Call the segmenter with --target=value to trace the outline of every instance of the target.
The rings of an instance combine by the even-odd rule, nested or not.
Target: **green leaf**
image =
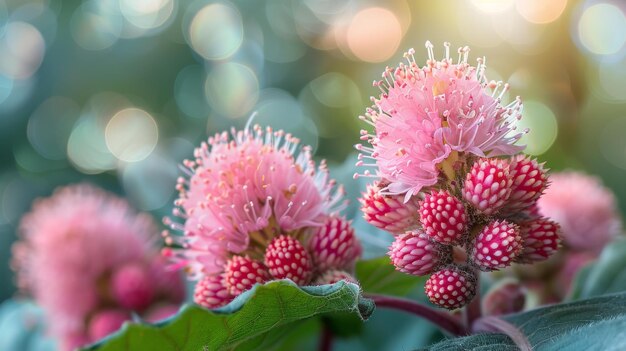
[[[391,263],[388,256],[373,259],[358,261],[356,265],[356,277],[360,284],[364,292],[368,293],[385,294],[401,296],[407,295],[417,287],[424,285],[427,277],[418,277],[399,272],[395,268]]]
[[[570,300],[582,299],[605,294],[626,291],[626,240],[617,240],[606,247],[597,261],[589,265],[580,271],[574,281],[573,287],[569,297]]]
[[[227,306],[212,311],[193,305],[184,306],[177,315],[168,320],[154,325],[127,323],[116,333],[85,350],[111,351],[174,350],[182,351],[248,349],[265,349],[288,331],[290,326],[311,317],[334,312],[349,312],[358,316],[362,319],[367,319],[374,310],[373,301],[360,297],[360,288],[356,285],[342,281],[332,285],[305,287],[299,287],[287,280],[280,280],[257,286],[239,296]]]
[[[626,293],[620,293],[570,303],[550,306],[515,315],[505,316],[506,320],[519,327],[528,338],[534,349],[538,351],[597,350],[605,351],[626,349]],[[448,340],[433,345],[425,350],[438,351],[469,350],[494,351],[518,350],[509,338],[501,334],[481,334]]]

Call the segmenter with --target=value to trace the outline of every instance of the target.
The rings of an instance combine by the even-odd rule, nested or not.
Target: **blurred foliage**
[[[252,111],[259,112],[255,122],[290,131],[315,148],[317,156],[338,165],[351,154],[363,124],[356,118],[369,103],[369,96],[377,93],[371,85],[386,65],[396,65],[405,49],[416,47],[418,61],[424,62],[427,53],[420,49],[427,38],[437,45],[437,53],[442,54],[442,41],[450,41],[453,46],[471,45],[473,57],[487,56],[489,78],[506,80],[512,85],[508,99],[520,94],[528,104],[522,127],[532,128],[525,142],[553,169],[575,168],[598,174],[617,194],[622,204],[626,203],[626,137],[625,94],[622,87],[626,62],[626,5],[618,1],[553,0],[548,5],[539,0],[406,1],[306,0],[247,1],[175,0],[0,0],[0,263],[0,301],[14,292],[8,258],[19,220],[34,198],[49,195],[56,186],[86,180],[127,196],[134,205],[159,217],[170,211],[178,165],[206,135],[234,126],[243,127]],[[349,209],[360,231],[372,238],[365,254],[372,258],[383,252],[390,237],[378,238],[374,231],[360,223],[355,203]],[[350,181],[352,160],[340,168],[351,195],[358,194],[361,183]]]
[[[591,263],[578,272],[569,296],[569,300],[577,300],[617,292],[626,291],[626,254],[626,240],[619,239],[605,247],[600,256],[596,261]]]

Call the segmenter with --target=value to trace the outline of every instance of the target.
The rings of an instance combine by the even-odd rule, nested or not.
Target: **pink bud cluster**
[[[503,269],[514,263],[535,263],[546,259],[556,252],[560,244],[558,224],[535,214],[534,206],[547,185],[547,177],[542,165],[525,156],[515,156],[509,159],[481,158],[466,166],[468,170],[465,175],[444,184],[438,189],[434,187],[420,193],[422,199],[417,202],[417,211],[406,211],[415,205],[410,202],[404,210],[395,210],[395,213],[406,213],[412,220],[398,217],[396,223],[412,223],[405,227],[406,232],[397,236],[389,251],[391,260],[398,270],[413,275],[431,275],[425,287],[429,299],[438,306],[450,309],[461,308],[472,299],[475,293],[477,271],[493,271]],[[361,201],[365,218],[372,224],[382,228],[381,219],[390,218],[385,214],[393,206],[400,207],[403,203],[391,196],[367,191]],[[455,252],[465,252],[466,260],[459,262],[454,260]],[[375,203],[389,197],[391,205],[380,206]]]
[[[377,178],[361,199],[362,211],[366,221],[397,236],[389,251],[390,259],[399,271],[416,275],[431,275],[425,287],[430,302],[450,310],[462,307],[474,298],[479,271],[487,272],[503,269],[514,263],[532,263],[546,259],[558,249],[560,242],[558,224],[537,215],[536,203],[548,184],[545,169],[537,161],[517,154],[525,148],[517,143],[527,130],[519,132],[515,123],[522,118],[522,103],[519,96],[508,104],[502,104],[502,100],[509,88],[508,84],[487,80],[485,58],[479,58],[475,67],[468,62],[470,48],[458,48],[458,59],[452,59],[449,43],[444,43],[444,57],[437,60],[433,44],[426,42],[428,57],[424,66],[418,65],[412,48],[404,56],[406,60],[394,68],[386,67],[381,79],[373,84],[382,92],[371,99],[373,104],[360,119],[372,126],[372,131],[362,130],[360,139],[367,143],[355,145],[360,152],[357,167],[374,167],[354,176]]]
[[[13,248],[13,263],[21,290],[30,295],[44,310],[49,321],[49,332],[60,340],[60,350],[71,350],[98,340],[116,330],[134,314],[148,321],[155,321],[176,313],[184,298],[184,281],[182,275],[167,268],[167,263],[160,255],[151,238],[158,236],[158,230],[152,219],[146,214],[136,213],[126,201],[92,186],[83,184],[60,188],[50,197],[36,201],[31,212],[23,217],[20,227],[20,238]]]
[[[356,260],[360,256],[361,248],[350,222],[342,217],[329,217],[323,225],[314,229],[312,234],[308,240],[297,236],[284,234],[274,237],[265,248],[262,256],[253,254],[241,255],[234,255],[228,260],[223,274],[217,275],[207,275],[198,282],[194,294],[194,302],[208,308],[215,308],[225,305],[238,295],[251,288],[257,283],[261,284],[274,279],[288,279],[301,286],[330,284],[343,280],[351,282],[357,282],[350,273]]]
[[[182,223],[168,219],[164,221],[174,232],[164,232],[167,247],[163,252],[177,268],[183,269],[198,281],[194,294],[194,302],[208,308],[215,308],[225,305],[238,295],[258,284],[277,279],[289,279],[298,285],[325,284],[344,279],[352,280],[350,273],[362,250],[350,222],[340,215],[340,211],[345,205],[343,189],[330,178],[324,162],[317,166],[312,159],[309,147],[301,147],[298,139],[285,132],[255,126],[241,131],[217,134],[194,151],[195,159],[184,161],[183,168],[190,177],[179,179],[177,188],[180,194],[174,214]]]

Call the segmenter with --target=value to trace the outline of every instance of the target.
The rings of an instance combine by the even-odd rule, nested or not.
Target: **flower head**
[[[490,157],[515,154],[522,150],[522,146],[514,145],[523,133],[515,132],[514,122],[521,117],[521,102],[519,98],[504,107],[500,102],[509,85],[499,82],[489,82],[485,76],[485,58],[479,59],[476,68],[468,63],[469,47],[460,48],[458,62],[453,62],[449,52],[449,44],[445,43],[445,55],[441,61],[435,59],[432,43],[426,42],[429,56],[425,66],[420,67],[415,60],[413,48],[404,55],[408,63],[402,63],[394,69],[388,67],[383,73],[383,80],[373,83],[383,91],[378,98],[372,98],[374,105],[360,118],[375,127],[373,135],[363,130],[361,139],[369,142],[372,147],[356,146],[362,153],[361,158],[370,158],[376,162],[370,165],[377,167],[379,175],[390,182],[386,190],[390,194],[406,194],[407,198],[417,193],[424,187],[436,185],[442,173],[450,176],[457,161],[469,156]],[[368,165],[362,160],[360,165]]]
[[[157,281],[154,277],[164,274],[163,268],[157,271],[148,269],[154,261],[161,260],[151,238],[158,230],[149,215],[137,213],[122,199],[89,185],[77,185],[60,188],[49,198],[37,200],[31,212],[23,217],[20,227],[21,239],[15,244],[13,265],[17,272],[18,284],[22,290],[30,294],[45,311],[50,319],[51,332],[62,339],[64,345],[74,345],[73,340],[96,341],[88,336],[88,327],[89,316],[115,306],[130,316],[132,308],[115,301],[117,289],[111,279],[131,265],[142,274],[152,274],[141,278]],[[156,294],[163,295],[166,291],[155,291],[156,287],[141,287],[145,289],[141,296],[133,293],[134,302],[144,307],[149,305]],[[181,289],[182,281],[179,276],[177,280],[172,279],[167,289]],[[149,297],[150,301],[136,300],[142,296]]]
[[[255,126],[254,129],[217,134],[195,150],[195,160],[183,162],[190,179],[180,179],[178,186],[180,194],[175,213],[185,221],[183,225],[166,220],[172,228],[182,231],[182,235],[167,235],[167,243],[177,247],[165,251],[180,267],[184,267],[195,278],[223,272],[226,262],[234,255],[246,255],[262,261],[265,248],[273,238],[283,234],[299,237],[313,233],[309,228],[321,226],[328,217],[338,212],[344,204],[341,199],[344,191],[330,179],[324,161],[317,167],[311,158],[310,147],[299,147],[298,139],[281,131],[275,131]]]
[[[621,231],[622,223],[618,211],[615,196],[610,190],[603,186],[598,178],[578,172],[569,171],[550,175],[550,184],[543,195],[538,201],[539,212],[559,223],[562,229],[562,235],[565,246],[574,250],[598,253]]]

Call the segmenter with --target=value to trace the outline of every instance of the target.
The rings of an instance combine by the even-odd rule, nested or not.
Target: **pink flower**
[[[317,168],[312,160],[309,147],[300,148],[298,139],[281,131],[263,130],[258,125],[252,130],[234,131],[215,135],[195,150],[195,160],[184,162],[184,170],[189,174],[189,179],[180,178],[178,186],[180,194],[174,214],[184,219],[184,224],[177,224],[166,218],[166,223],[174,229],[182,232],[183,236],[168,236],[165,242],[182,248],[167,249],[165,253],[173,259],[178,267],[184,267],[195,278],[222,272],[230,256],[234,254],[249,254],[255,257],[263,257],[260,248],[264,249],[272,238],[281,234],[306,232],[307,228],[321,226],[327,217],[339,211],[345,203],[341,199],[344,191],[330,179],[324,162]]]
[[[391,182],[385,190],[391,194],[406,194],[407,199],[425,187],[435,185],[443,172],[452,179],[456,161],[470,155],[489,157],[517,154],[524,146],[514,145],[523,133],[515,132],[514,122],[521,117],[521,100],[517,98],[507,106],[501,105],[501,98],[508,89],[508,84],[488,82],[485,76],[485,59],[479,59],[476,68],[468,63],[469,47],[459,49],[459,60],[454,64],[449,54],[449,44],[445,43],[445,57],[440,61],[435,60],[432,44],[426,42],[429,56],[425,66],[420,68],[414,58],[414,49],[405,54],[408,64],[401,64],[394,69],[387,68],[383,74],[383,80],[373,83],[383,91],[378,98],[372,98],[374,105],[360,118],[374,126],[374,135],[362,130],[362,140],[367,140],[372,146],[356,145],[362,153],[360,165],[377,167],[378,175]],[[363,159],[372,159],[374,163],[367,164]]]
[[[574,250],[591,252],[596,254],[617,235],[620,233],[622,225],[618,211],[615,196],[610,190],[603,186],[598,178],[578,172],[569,171],[550,175],[550,184],[538,202],[538,207],[541,214],[551,218],[561,225],[563,239],[566,246]]]
[[[150,235],[158,230],[148,216],[134,213],[125,201],[88,185],[79,185],[58,189],[52,197],[35,201],[32,212],[23,217],[20,227],[22,238],[14,247],[14,254],[19,284],[33,295],[35,299],[48,313],[52,321],[51,328],[76,331],[83,327],[83,317],[98,305],[97,280],[111,269],[126,262],[144,259]]]
[[[14,246],[14,266],[16,270],[20,287],[31,295],[46,312],[52,334],[61,339],[62,344],[69,348],[96,341],[94,336],[88,338],[90,317],[110,308],[114,308],[129,316],[135,307],[123,306],[113,298],[121,294],[125,299],[142,308],[150,304],[155,296],[167,296],[167,290],[180,290],[183,284],[181,277],[173,279],[171,274],[165,272],[163,264],[156,268],[161,259],[153,239],[158,230],[153,221],[147,214],[136,213],[126,201],[92,186],[83,184],[58,189],[50,198],[40,199],[34,203],[32,211],[23,217],[20,227],[21,239]],[[167,287],[159,285],[157,277],[167,274],[169,283]],[[139,278],[126,274],[129,266],[139,269]],[[125,278],[124,289],[120,290],[119,278]],[[180,303],[172,299],[168,298],[169,302]],[[114,283],[111,277],[117,277]],[[141,301],[144,297],[150,301]]]

